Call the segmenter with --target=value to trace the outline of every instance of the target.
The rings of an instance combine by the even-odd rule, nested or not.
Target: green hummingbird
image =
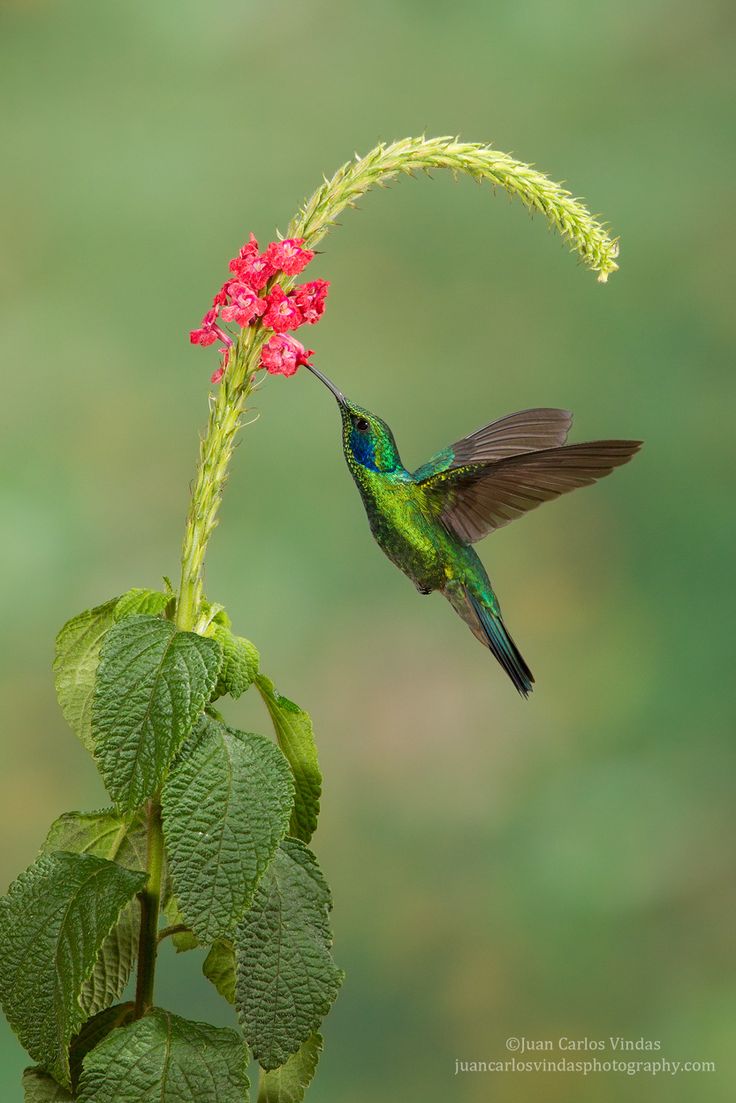
[[[412,473],[403,466],[392,431],[384,420],[352,402],[322,373],[308,363],[304,365],[332,392],[340,407],[344,456],[364,503],[373,537],[390,560],[408,576],[422,595],[439,591],[500,663],[521,695],[528,697],[534,682],[533,675],[505,626],[498,601],[484,567],[471,544],[530,510],[575,488],[592,484],[630,460],[641,446],[641,441],[607,440],[566,445],[572,418],[570,411],[551,408],[528,409],[493,421],[436,454]]]

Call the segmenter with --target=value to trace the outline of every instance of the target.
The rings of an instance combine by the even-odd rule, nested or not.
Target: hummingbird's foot
[[[433,590],[420,586],[416,586],[419,593],[426,596],[431,594]]]

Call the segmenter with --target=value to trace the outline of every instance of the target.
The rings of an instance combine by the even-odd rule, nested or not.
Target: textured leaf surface
[[[116,622],[133,615],[143,615],[160,616],[174,599],[174,595],[147,589],[133,588],[119,598],[114,610],[114,618]]]
[[[281,1066],[261,1076],[258,1099],[258,1103],[302,1103],[307,1088],[312,1081],[323,1046],[323,1040],[320,1034],[315,1033]]]
[[[95,751],[92,735],[92,706],[96,671],[99,663],[102,640],[113,623],[114,611],[119,599],[115,598],[90,610],[84,611],[67,622],[57,635],[54,664],[55,688],[62,712],[71,729],[90,752]]]
[[[343,975],[335,966],[330,951],[332,940],[328,919],[331,903],[329,890],[313,854],[297,839],[285,839],[260,882],[253,904],[239,925],[235,940],[237,959],[236,1005],[245,1036],[260,1064],[269,1070],[283,1064],[317,1028],[336,997]]]
[[[308,843],[317,826],[319,811],[322,781],[311,719],[308,714],[292,701],[276,692],[272,682],[263,675],[258,675],[256,683],[270,714],[279,744],[291,767],[295,782],[295,800],[290,829],[291,835]]]
[[[203,973],[211,982],[223,998],[231,1004],[235,1004],[235,953],[233,944],[226,940],[218,940],[212,946],[203,963],[202,969]]]
[[[84,1024],[79,1033],[72,1041],[70,1049],[70,1069],[72,1089],[76,1092],[83,1067],[83,1062],[89,1052],[95,1048],[111,1031],[125,1024],[131,1020],[134,1014],[135,1006],[133,1001],[107,1008],[95,1015]]]
[[[71,1094],[40,1068],[28,1068],[23,1072],[22,1083],[24,1095],[24,1103],[71,1103],[73,1098]]]
[[[293,783],[289,765],[277,747],[263,736],[235,731],[208,717],[203,717],[195,737],[187,745],[171,773],[164,788],[162,801],[165,836],[175,897],[187,923],[202,941],[209,942],[230,932],[250,902],[258,881],[287,830],[293,803]]]
[[[215,684],[222,659],[222,650],[217,642],[189,632],[178,632],[172,622],[149,616],[133,616],[114,625],[105,637],[96,679],[93,712],[93,731],[96,753],[108,792],[123,810],[133,810],[156,791],[171,760],[209,699]]]
[[[73,812],[62,815],[52,826],[42,848],[42,853],[65,851],[84,854],[88,853],[120,864],[129,869],[143,871],[146,867],[146,853],[147,843],[145,818],[140,812],[127,821],[116,815],[113,808],[90,813]],[[80,997],[80,1002],[85,1013],[91,1016],[107,1007],[121,996],[126,986],[137,954],[140,919],[140,907],[135,899],[122,909],[118,922],[103,942],[91,975],[84,985]]]
[[[85,1017],[78,1000],[84,984],[92,972],[101,944],[117,920],[121,910],[144,885],[147,876],[88,854],[56,853],[42,856],[11,885],[8,895],[0,901],[0,990],[7,1018],[28,1052],[61,1082],[69,1084],[68,1045]]]
[[[161,1010],[155,1010],[143,1018],[110,1034],[85,1060],[78,1097],[79,1103],[170,1103],[243,1103],[249,1086],[247,1075],[248,1050],[235,1031],[188,1021]]]
[[[217,687],[217,696],[228,694],[235,699],[242,695],[253,683],[258,673],[260,658],[257,648],[248,640],[233,634],[229,626],[217,623],[213,627],[213,636],[222,647],[224,657]]]

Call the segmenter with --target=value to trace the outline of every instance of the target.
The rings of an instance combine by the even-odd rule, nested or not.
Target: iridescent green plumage
[[[600,441],[575,445],[564,445],[572,418],[566,410],[532,409],[497,420],[443,450],[412,474],[403,466],[391,429],[381,418],[350,402],[325,376],[311,368],[337,399],[342,419],[344,456],[362,497],[373,536],[388,558],[408,576],[421,593],[442,592],[480,641],[492,651],[524,697],[532,690],[533,676],[505,627],[498,602],[486,572],[471,544],[518,516],[563,493],[590,484],[629,460],[641,446],[639,441]]]

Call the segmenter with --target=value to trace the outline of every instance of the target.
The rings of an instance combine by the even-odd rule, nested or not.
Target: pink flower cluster
[[[199,328],[190,332],[190,343],[206,347],[220,340],[221,365],[212,376],[212,382],[219,382],[225,373],[233,340],[220,323],[233,323],[241,327],[260,323],[265,328],[274,331],[262,348],[260,366],[272,374],[293,375],[299,366],[306,363],[313,352],[287,333],[305,324],[315,324],[324,312],[329,282],[320,279],[298,285],[287,293],[274,279],[280,274],[290,277],[300,274],[314,257],[314,252],[304,247],[304,240],[295,238],[272,242],[262,254],[252,232],[249,240],[229,263],[230,276],[216,295]]]

